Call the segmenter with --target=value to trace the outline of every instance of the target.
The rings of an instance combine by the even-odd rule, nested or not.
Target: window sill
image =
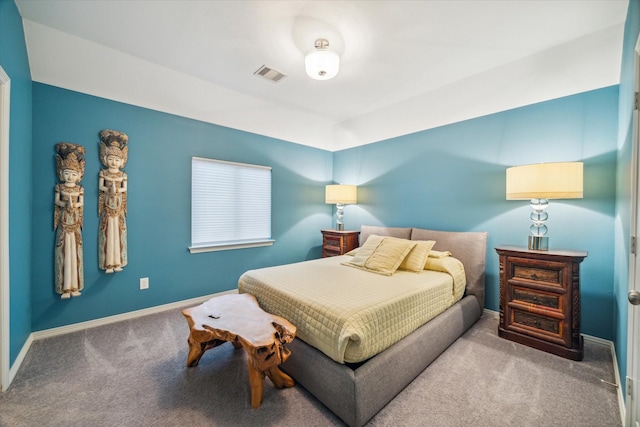
[[[215,244],[210,244],[194,246],[190,246],[189,249],[190,253],[198,253],[229,250],[257,247],[272,246],[275,242],[275,240],[259,240],[261,241],[238,242],[234,242]]]

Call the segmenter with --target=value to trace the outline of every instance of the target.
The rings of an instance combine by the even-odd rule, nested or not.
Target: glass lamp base
[[[530,235],[528,241],[528,248],[531,250],[548,250],[548,237],[544,236],[534,236]]]
[[[344,204],[340,203],[336,203],[337,213],[336,230],[341,231],[345,230],[344,229],[343,222],[343,214]]]

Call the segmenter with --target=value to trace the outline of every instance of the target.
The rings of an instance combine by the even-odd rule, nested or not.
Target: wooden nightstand
[[[583,359],[583,339],[580,333],[580,264],[588,254],[581,251],[537,251],[515,246],[502,246],[495,248],[499,256],[500,276],[500,311],[499,336],[535,348],[577,361]]]
[[[359,245],[359,231],[349,231],[327,230],[321,230],[323,238],[322,247],[322,257],[329,257],[331,256],[342,255],[358,247]]]

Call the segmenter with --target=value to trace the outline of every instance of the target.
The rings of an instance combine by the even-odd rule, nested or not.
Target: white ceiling
[[[34,81],[332,151],[365,144],[529,104],[619,83],[623,33],[628,0],[371,1],[289,1],[15,0],[23,18],[32,77]],[[341,57],[341,71],[333,80],[317,81],[305,76],[304,57],[318,37],[325,37]],[[264,64],[288,75],[277,84],[252,74]]]

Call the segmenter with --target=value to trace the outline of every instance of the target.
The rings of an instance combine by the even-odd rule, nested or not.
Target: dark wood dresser
[[[322,257],[327,257],[339,255],[342,255],[358,247],[359,245],[359,231],[320,230],[323,236],[322,249]]]
[[[570,359],[580,361],[583,357],[583,339],[580,333],[580,264],[588,254],[581,251],[540,251],[514,246],[501,246],[495,248],[499,256],[500,278],[500,309],[499,336],[513,341]]]

